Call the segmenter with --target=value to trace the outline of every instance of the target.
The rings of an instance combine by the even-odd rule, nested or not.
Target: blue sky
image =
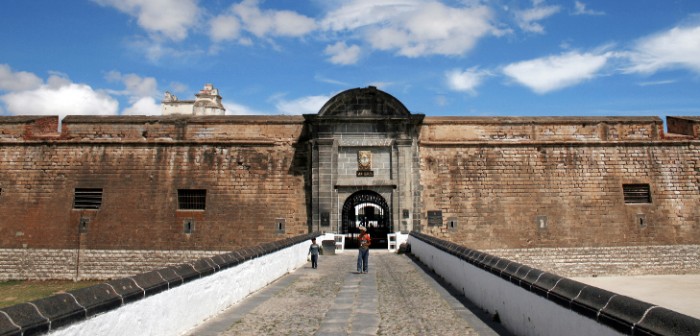
[[[160,114],[160,101],[167,90],[183,99],[191,99],[205,83],[213,83],[220,91],[228,114],[291,114],[316,113],[330,97],[347,89],[374,85],[400,99],[411,112],[429,115],[488,116],[633,116],[700,115],[700,0],[477,1],[423,0],[251,0],[235,1],[213,0],[37,0],[5,2],[0,15],[0,115],[95,115]]]

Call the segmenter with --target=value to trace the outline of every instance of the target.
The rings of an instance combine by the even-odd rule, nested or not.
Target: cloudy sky
[[[0,115],[97,115],[160,114],[160,101],[167,90],[183,99],[191,99],[205,83],[212,83],[220,90],[228,114],[291,114],[314,113],[332,96],[346,89],[374,85],[400,99],[411,112],[431,115],[500,116],[575,115],[606,116],[700,115],[700,1],[694,0],[527,0],[521,1],[499,0],[250,0],[236,1],[214,0],[37,0],[5,2],[0,15]]]

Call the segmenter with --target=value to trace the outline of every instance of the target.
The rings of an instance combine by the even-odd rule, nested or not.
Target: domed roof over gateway
[[[372,86],[365,88],[357,88],[344,91],[331,98],[320,110],[318,116],[338,116],[343,117],[372,116],[399,116],[406,117],[411,115],[407,108],[397,99],[391,95]]]

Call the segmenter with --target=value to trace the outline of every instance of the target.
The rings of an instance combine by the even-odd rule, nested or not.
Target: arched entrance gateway
[[[357,237],[359,234],[359,226],[365,226],[372,239],[372,248],[387,248],[387,234],[393,232],[391,217],[391,209],[384,198],[376,192],[368,190],[362,190],[354,193],[346,199],[342,208],[342,234],[346,235],[346,248],[358,248]]]
[[[317,114],[304,115],[308,132],[311,157],[310,182],[311,205],[309,222],[310,230],[345,235],[347,248],[355,247],[359,224],[366,224],[373,239],[373,247],[386,247],[387,233],[398,231],[408,231],[419,228],[421,208],[419,183],[420,175],[417,140],[418,129],[424,118],[423,114],[411,114],[401,102],[387,93],[370,86],[344,91],[330,99]]]

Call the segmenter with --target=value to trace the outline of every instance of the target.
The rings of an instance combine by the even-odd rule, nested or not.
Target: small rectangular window
[[[75,188],[74,200],[73,209],[99,209],[101,205],[102,200],[102,196],[103,190],[100,188]]]
[[[624,202],[628,204],[645,203],[651,203],[651,195],[650,188],[649,184],[623,184]]]
[[[200,189],[178,189],[178,209],[183,210],[205,210],[206,190]]]

